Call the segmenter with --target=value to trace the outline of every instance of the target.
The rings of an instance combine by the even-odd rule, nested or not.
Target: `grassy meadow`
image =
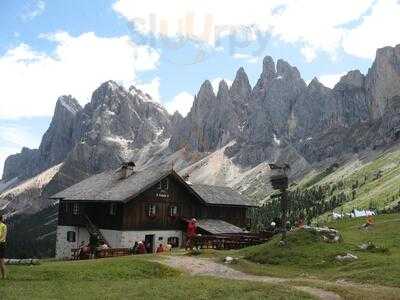
[[[320,240],[318,236],[305,230],[299,230],[288,235],[288,245],[284,247],[279,246],[280,235],[268,243],[235,251],[213,252],[213,254],[221,257],[228,255],[240,258],[235,267],[247,273],[297,279],[314,278],[332,281],[343,280],[361,283],[400,287],[400,214],[376,216],[374,226],[367,230],[359,227],[366,222],[365,218],[351,219],[331,222],[329,226],[339,230],[343,238],[342,243],[326,243]],[[350,253],[357,256],[358,260],[350,262],[340,262],[334,259],[336,255]],[[357,246],[370,241],[377,247],[373,250],[362,250]]]
[[[119,299],[312,299],[308,294],[281,286],[268,284],[229,280],[198,276],[190,276],[156,262],[147,260],[149,257],[131,257],[83,261],[57,262],[44,262],[38,266],[10,266],[8,279],[0,282],[0,299]]]

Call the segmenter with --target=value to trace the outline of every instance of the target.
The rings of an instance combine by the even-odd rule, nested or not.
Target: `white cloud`
[[[249,63],[257,63],[259,59],[258,57],[249,54],[243,53],[235,53],[234,55],[233,53],[233,58],[237,59],[241,59],[244,60]]]
[[[317,56],[315,49],[314,49],[310,47],[304,47],[300,49],[301,54],[302,54],[307,62],[310,63],[314,60]]]
[[[42,0],[31,0],[26,3],[22,13],[21,15],[21,19],[26,22],[26,21],[30,21],[32,20],[43,13],[45,9],[46,5],[44,1]]]
[[[396,35],[395,29],[399,23],[399,4],[394,0],[356,0],[352,1],[344,0],[329,1],[313,0],[273,0],[269,1],[259,0],[250,0],[233,4],[228,0],[205,0],[200,2],[193,0],[176,0],[166,1],[150,0],[142,2],[127,0],[117,0],[113,6],[115,11],[135,25],[135,29],[143,33],[152,33],[158,36],[166,36],[171,38],[180,36],[203,41],[214,46],[219,37],[226,36],[231,30],[241,28],[241,37],[247,31],[250,39],[254,38],[255,29],[270,34],[275,38],[283,42],[302,45],[301,52],[305,57],[307,61],[312,61],[321,50],[330,54],[334,60],[336,51],[341,48],[344,40],[344,49],[355,56],[363,57],[368,50],[362,49],[365,43],[371,44],[373,49],[385,43],[392,43]],[[365,41],[358,45],[354,41],[354,50],[348,41],[354,38]],[[362,21],[358,28],[352,29],[350,25]],[[381,37],[381,29],[386,29]],[[365,15],[371,11],[371,17]],[[373,26],[377,27],[369,30]],[[386,14],[389,18],[385,19]]]
[[[133,84],[137,81],[136,76],[138,72],[155,69],[159,60],[159,54],[153,49],[147,46],[136,46],[128,36],[106,38],[97,36],[93,33],[85,33],[75,37],[65,32],[40,36],[53,41],[56,45],[54,53],[50,54],[36,51],[26,44],[20,44],[16,47],[7,51],[0,59],[0,80],[2,88],[2,98],[8,101],[0,101],[0,118],[14,118],[28,116],[48,116],[53,113],[55,102],[60,95],[71,94],[83,104],[89,101],[92,92],[103,82],[111,79],[121,83],[126,86]],[[153,88],[159,84],[157,80],[150,83]],[[154,88],[150,93],[159,98]]]
[[[358,26],[346,33],[344,37],[343,44],[344,49],[347,53],[364,58],[374,58],[377,49],[386,46],[394,46],[400,43],[400,39],[398,35],[398,28],[400,28],[400,1],[396,0],[385,0],[383,1],[377,1],[372,10],[371,13],[363,17],[361,22]]]
[[[7,126],[0,126],[0,140],[2,144],[6,144],[10,147],[14,147],[21,148],[25,146],[28,147],[38,147],[38,142],[35,136],[31,134],[30,129],[26,127],[14,125],[9,125],[11,126],[5,125]]]
[[[215,78],[211,80],[210,81],[213,88],[215,94],[219,93],[218,92],[219,86],[219,84],[222,80],[226,80],[225,81],[229,87],[232,85],[233,81],[228,79],[225,79],[218,77],[216,78]]]
[[[185,117],[189,112],[192,106],[193,101],[195,97],[187,92],[181,92],[174,97],[172,101],[166,103],[166,108],[170,114],[172,114],[176,111],[178,111],[181,115]]]
[[[332,88],[338,83],[342,76],[343,76],[347,73],[340,73],[336,74],[330,74],[322,75],[318,76],[318,80],[325,86],[331,88]]]

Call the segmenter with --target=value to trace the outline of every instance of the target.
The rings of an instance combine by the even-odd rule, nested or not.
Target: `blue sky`
[[[333,0],[251,0],[234,4],[230,1],[158,0],[102,0],[90,1],[2,0],[0,4],[0,80],[2,84],[2,96],[0,102],[0,177],[4,160],[10,154],[19,152],[22,146],[38,147],[42,135],[49,125],[57,98],[64,94],[71,94],[83,105],[89,101],[92,91],[109,78],[127,87],[132,84],[140,87],[153,96],[154,101],[162,102],[171,113],[177,109],[184,115],[190,109],[193,97],[204,80],[209,79],[215,86],[223,77],[229,84],[239,67],[244,66],[253,86],[261,72],[263,56],[270,55],[276,60],[281,58],[298,67],[304,79],[309,82],[315,75],[326,85],[332,87],[343,74],[352,69],[359,69],[365,74],[373,60],[377,48],[399,43],[395,29],[399,27],[400,6],[397,0]]]

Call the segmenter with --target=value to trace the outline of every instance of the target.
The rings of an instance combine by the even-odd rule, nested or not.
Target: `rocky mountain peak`
[[[200,97],[207,96],[215,96],[215,95],[211,82],[209,80],[205,80],[201,86],[200,88],[197,96]]]
[[[236,84],[244,83],[244,82],[248,81],[248,77],[243,67],[240,67],[237,71],[235,77],[235,78],[232,84],[236,82]]]
[[[276,77],[276,73],[275,64],[273,58],[270,56],[266,56],[263,60],[263,69],[262,71],[261,78],[265,80],[266,81],[268,81],[275,77]]]
[[[381,48],[377,49],[376,54],[376,61],[379,62],[385,60],[393,61],[391,62],[394,63],[398,63],[398,59],[400,55],[400,44],[394,47],[388,46]]]
[[[400,94],[400,44],[395,47],[385,47],[377,50],[375,60],[366,77],[365,83],[368,94],[368,100],[372,105],[372,110],[373,118],[378,118],[382,116],[385,110],[388,100]]]
[[[365,76],[358,70],[351,70],[353,71],[349,71],[346,75],[342,76],[340,80],[337,84],[338,87],[343,87],[341,86],[360,88],[364,86],[364,84]]]
[[[251,91],[251,86],[247,75],[243,68],[241,68],[243,67],[239,68],[237,72],[234,80],[230,89],[230,94],[234,102],[235,101],[241,102],[245,101],[249,98]]]
[[[229,89],[228,85],[225,80],[221,80],[219,84],[218,92],[217,95],[217,99],[225,99],[229,98]]]
[[[102,105],[111,106],[113,101],[117,95],[124,99],[129,99],[126,97],[127,93],[127,92],[123,87],[119,85],[114,81],[108,81],[103,83],[93,92],[90,105],[95,109],[101,106]]]
[[[317,77],[314,77],[308,85],[308,88],[315,89],[315,88],[319,88],[324,85],[319,81]]]
[[[285,60],[279,59],[278,59],[276,67],[278,77],[286,78],[290,80],[300,80],[301,78],[300,72],[299,72],[297,68],[292,66],[287,62]]]
[[[199,90],[199,91],[195,97],[191,111],[191,113],[194,113],[200,111],[204,108],[208,110],[209,108],[207,107],[214,105],[216,98],[211,82],[209,80],[205,80],[207,81],[204,81]]]
[[[60,97],[59,97],[56,103],[55,114],[54,113],[55,116],[65,110],[74,115],[82,109],[81,105],[79,104],[77,100],[70,95],[64,95]]]
[[[147,101],[153,101],[152,97],[147,93],[146,93],[132,85],[132,86],[129,87],[128,91],[131,95],[135,97],[136,96],[140,97],[142,100]]]

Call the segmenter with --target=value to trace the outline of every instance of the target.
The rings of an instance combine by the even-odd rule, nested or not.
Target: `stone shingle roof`
[[[253,206],[249,200],[238,192],[229,187],[205,185],[192,184],[191,187],[203,200],[209,204],[222,205],[228,205],[249,206]]]
[[[151,168],[135,172],[125,179],[121,179],[118,170],[107,171],[90,177],[50,197],[53,199],[61,199],[77,201],[124,201],[133,198],[173,172],[171,169],[155,168]]]
[[[174,171],[169,168],[156,167],[158,168],[150,168],[136,171],[131,175],[124,179],[120,179],[118,170],[107,171],[90,177],[52,196],[51,199],[60,199],[72,201],[90,201],[101,202],[105,201],[126,202],[134,198],[167,176],[172,175],[179,179],[190,191],[207,204],[218,205],[252,206],[250,201],[236,191],[228,187],[213,186],[205,185],[189,185]]]
[[[244,233],[245,231],[238,227],[222,220],[212,219],[200,219],[197,224],[198,228],[202,229],[212,234],[229,234]]]

